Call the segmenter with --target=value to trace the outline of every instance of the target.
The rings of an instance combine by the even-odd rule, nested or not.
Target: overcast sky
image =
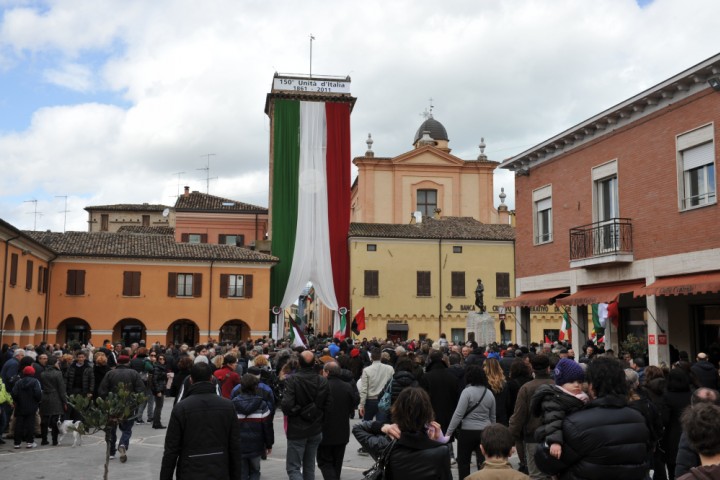
[[[62,231],[67,200],[67,230],[87,230],[85,205],[146,202],[173,205],[179,188],[206,191],[207,153],[210,163],[210,193],[266,207],[268,203],[268,121],[263,107],[275,73],[309,73],[309,34],[314,34],[312,71],[316,74],[352,76],[351,92],[358,99],[352,114],[352,157],[365,154],[367,133],[372,133],[376,156],[396,156],[408,150],[432,98],[434,117],[446,126],[454,154],[465,159],[477,158],[480,138],[484,136],[488,158],[501,161],[719,52],[717,29],[720,7],[718,0],[488,0],[436,1],[414,0],[317,1],[219,0],[58,0],[54,1],[0,0],[0,217],[19,228]],[[513,174],[502,170],[495,175],[496,195],[503,186],[513,207]]]

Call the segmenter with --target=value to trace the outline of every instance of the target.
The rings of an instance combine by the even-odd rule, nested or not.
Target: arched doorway
[[[13,315],[9,314],[5,319],[2,326],[2,342],[4,343],[11,344],[17,342],[15,328],[15,324]]]
[[[227,322],[220,328],[220,342],[225,342],[236,343],[246,341],[250,336],[250,327],[243,321],[235,319]]]
[[[29,317],[25,316],[23,319],[21,327],[20,338],[21,345],[24,346],[33,342],[34,338],[34,330],[31,329]]]
[[[195,322],[188,319],[181,319],[174,322],[169,326],[167,336],[167,345],[174,344],[186,344],[194,347],[199,341],[199,329]]]
[[[134,343],[138,343],[146,338],[146,328],[142,321],[132,318],[125,318],[118,322],[113,329],[113,342],[115,343],[119,341],[125,346],[129,346]]]
[[[65,343],[69,346],[74,343],[85,345],[90,337],[91,331],[89,324],[83,319],[75,317],[64,319],[58,326],[58,337],[57,342],[61,344]]]
[[[34,342],[32,342],[36,345],[39,345],[43,340],[43,327],[42,320],[39,316],[35,323],[34,338]]]

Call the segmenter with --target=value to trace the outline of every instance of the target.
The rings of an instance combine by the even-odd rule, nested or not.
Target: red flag
[[[354,319],[358,331],[366,330],[364,306],[356,313]]]
[[[545,343],[552,343],[550,339],[546,334],[545,337]]]

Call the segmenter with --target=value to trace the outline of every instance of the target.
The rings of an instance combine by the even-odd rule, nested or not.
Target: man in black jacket
[[[141,393],[145,392],[145,385],[137,372],[129,367],[130,358],[126,355],[120,355],[118,359],[118,364],[117,368],[108,372],[103,379],[99,387],[98,392],[99,396],[104,399],[110,391],[117,393],[120,384],[125,384],[128,391],[135,393]],[[117,450],[120,454],[120,461],[124,464],[127,460],[127,451],[132,433],[132,428],[136,419],[132,418],[121,423],[119,427],[122,433]],[[117,427],[114,427],[110,435],[110,457],[114,458],[116,453]]]
[[[332,398],[329,394],[328,381],[314,370],[315,357],[311,351],[307,350],[302,352],[299,359],[300,367],[297,373],[287,380],[285,392],[281,404],[283,413],[288,416],[287,439],[286,470],[290,480],[310,480],[314,478],[315,461],[317,450],[322,438],[324,415],[332,406]]]
[[[241,463],[240,444],[240,428],[232,401],[219,396],[215,386],[211,381],[212,370],[208,364],[200,362],[192,366],[190,377],[192,384],[182,401],[176,404],[172,412],[166,435],[160,475],[160,480],[172,480],[175,472],[177,479],[211,478],[218,480],[227,480],[240,478]]]
[[[338,480],[341,474],[346,446],[349,441],[350,430],[349,425],[349,419],[359,402],[359,394],[357,390],[352,388],[350,384],[341,378],[341,367],[335,362],[327,362],[323,368],[323,375],[328,381],[330,396],[333,400],[332,405],[325,413],[322,434],[322,440],[317,451],[317,464],[325,480]]]

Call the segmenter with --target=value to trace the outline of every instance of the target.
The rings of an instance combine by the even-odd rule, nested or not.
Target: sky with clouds
[[[205,165],[210,158],[210,193],[266,207],[268,201],[269,122],[263,107],[275,73],[309,73],[309,34],[314,34],[312,71],[316,74],[350,76],[357,101],[352,116],[352,157],[365,154],[367,133],[372,133],[376,156],[396,156],[408,150],[431,97],[435,118],[446,126],[453,154],[466,159],[477,158],[480,138],[484,136],[488,158],[501,161],[719,52],[716,35],[720,4],[717,0],[484,0],[391,0],[341,1],[289,0],[50,0],[0,0],[0,218],[22,229],[86,230],[86,205],[147,202],[173,205],[179,189],[206,190]],[[513,206],[513,174],[502,170],[495,175],[496,194],[503,186]]]

